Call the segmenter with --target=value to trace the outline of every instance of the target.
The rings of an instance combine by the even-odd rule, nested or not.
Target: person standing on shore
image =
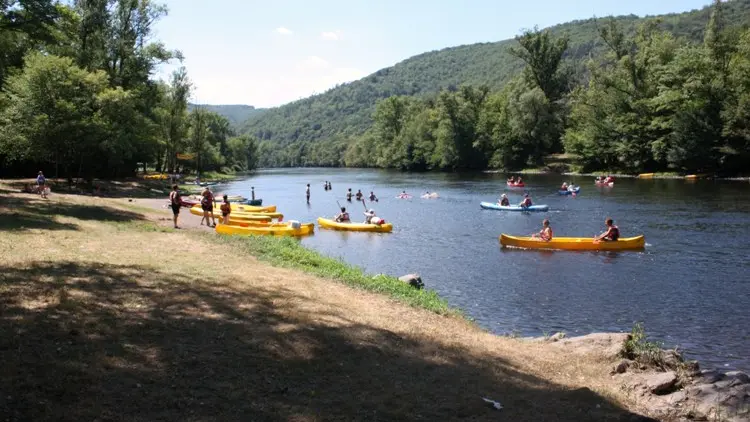
[[[170,205],[173,212],[173,221],[175,229],[179,229],[178,224],[178,216],[180,211],[181,205],[181,198],[178,189],[178,185],[173,185],[173,190],[170,194]]]
[[[37,186],[38,192],[41,196],[43,198],[47,198],[46,189],[46,179],[44,176],[42,171],[39,171],[37,178]]]
[[[212,226],[210,225],[209,216],[213,222],[212,228],[216,226],[216,222],[215,217],[213,213],[214,205],[214,198],[211,192],[209,187],[205,187],[204,191],[202,193],[201,205],[203,212],[203,217],[201,220],[201,225],[203,225],[203,221],[205,220],[207,226]]]
[[[230,203],[228,199],[228,198],[227,194],[223,195],[223,202],[220,208],[221,209],[222,217],[222,224],[229,224],[230,221],[231,207]]]
[[[306,186],[306,201],[309,205],[310,201],[310,186],[309,182]]]

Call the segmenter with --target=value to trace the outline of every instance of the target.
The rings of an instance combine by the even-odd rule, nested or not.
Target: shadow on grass
[[[143,215],[102,205],[86,205],[54,202],[49,200],[44,200],[34,195],[20,197],[0,196],[0,231],[24,230],[31,229],[64,230],[77,230],[78,226],[71,223],[62,223],[55,220],[58,216],[74,218],[81,220],[91,220],[107,222],[122,222],[144,220]]]
[[[0,412],[11,420],[62,421],[101,420],[143,421],[162,420],[288,420],[309,421],[398,420],[617,421],[643,420],[586,389],[571,391],[521,372],[502,360],[341,319],[341,315],[308,314],[303,307],[307,299],[290,291],[232,287],[138,267],[66,263],[36,263],[27,268],[0,268],[0,357],[3,363],[0,373]],[[506,407],[499,412],[489,407],[479,397],[498,399]]]

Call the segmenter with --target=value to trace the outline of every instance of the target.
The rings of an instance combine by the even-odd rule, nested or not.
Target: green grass
[[[651,365],[663,366],[662,344],[647,340],[647,336],[642,322],[636,322],[631,331],[630,339],[625,343],[625,347],[623,353],[624,357],[646,364]]]
[[[464,317],[460,311],[450,307],[447,302],[434,291],[426,289],[416,289],[394,277],[383,275],[371,276],[365,273],[359,268],[348,264],[338,259],[326,257],[315,251],[302,246],[297,239],[286,237],[254,236],[218,236],[204,232],[205,236],[213,241],[228,244],[235,248],[246,252],[275,266],[301,270],[311,274],[339,281],[351,286],[386,295],[415,307],[423,308],[439,314],[450,314]]]

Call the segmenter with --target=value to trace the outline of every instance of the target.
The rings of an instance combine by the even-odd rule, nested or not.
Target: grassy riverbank
[[[448,303],[432,290],[418,290],[392,276],[382,275],[373,276],[366,274],[359,268],[348,264],[340,260],[326,257],[315,251],[304,247],[296,239],[285,237],[263,237],[259,236],[249,237],[234,236],[228,237],[219,237],[211,233],[207,233],[212,241],[226,244],[234,250],[239,250],[277,266],[296,269],[322,277],[343,282],[348,285],[369,291],[386,295],[410,305],[441,314],[462,315],[458,310],[449,308]]]
[[[458,315],[432,292],[414,290],[391,278],[374,280],[351,267],[302,248],[293,240],[222,238],[194,223],[194,229],[173,230],[162,200],[129,199],[118,194],[109,198],[55,194],[45,201],[34,195],[12,193],[6,183],[0,185],[0,307],[0,358],[4,363],[0,386],[0,413],[12,420],[328,420],[549,420],[572,421],[630,420],[639,403],[609,377],[614,357],[488,334]],[[500,401],[504,407],[501,411],[491,408],[481,397]],[[192,216],[182,214],[184,226],[190,227]]]

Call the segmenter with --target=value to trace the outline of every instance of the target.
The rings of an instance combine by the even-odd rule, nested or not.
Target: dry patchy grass
[[[618,394],[607,374],[609,361],[561,354],[559,349],[491,335],[454,316],[445,316],[412,307],[389,298],[288,269],[272,267],[230,246],[193,233],[157,227],[147,219],[162,218],[124,210],[120,201],[55,195],[47,204],[30,196],[10,195],[0,202],[1,219],[22,217],[27,222],[0,227],[0,360],[0,413],[10,420],[112,420],[135,421],[170,420],[281,420],[309,421],[392,420],[622,421],[639,419],[614,399]],[[500,411],[492,410],[480,397],[496,399],[506,407]]]

